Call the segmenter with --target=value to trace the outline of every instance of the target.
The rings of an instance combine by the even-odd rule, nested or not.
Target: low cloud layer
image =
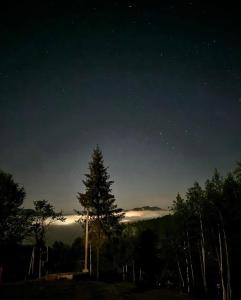
[[[161,217],[166,215],[170,213],[169,211],[165,210],[154,210],[156,211],[149,210],[139,211],[133,210],[129,210],[131,211],[126,211],[125,214],[123,221],[124,222],[134,222],[136,221],[149,219]],[[75,214],[76,215],[67,215],[64,217],[67,219],[63,222],[59,221],[57,221],[53,224],[62,226],[66,225],[70,225],[73,224],[77,222],[79,218],[79,216]]]
[[[137,211],[130,210],[130,211],[125,212],[125,216],[123,220],[123,222],[132,222],[141,220],[150,219],[161,217],[166,215],[169,214],[169,211],[165,210],[151,211],[153,210]]]

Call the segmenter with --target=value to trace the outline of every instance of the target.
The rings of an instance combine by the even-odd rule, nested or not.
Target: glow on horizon
[[[132,210],[124,212],[124,217],[122,221],[123,223],[149,219],[161,217],[167,215],[171,213],[167,210],[160,210],[156,211],[148,210],[139,211]],[[56,221],[52,224],[55,225],[59,225],[63,226],[66,225],[70,225],[74,224],[79,220],[80,216],[75,214],[71,215],[66,215],[65,218],[66,218],[64,222],[58,221]]]

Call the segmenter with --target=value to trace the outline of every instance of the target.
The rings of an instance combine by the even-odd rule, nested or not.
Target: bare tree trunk
[[[190,280],[189,271],[189,267],[187,253],[187,249],[185,241],[184,242],[184,248],[185,254],[186,270],[186,274],[187,288],[187,292],[189,295],[190,291]]]
[[[230,268],[229,257],[227,242],[226,233],[224,229],[224,224],[223,227],[223,232],[225,247],[226,260],[227,276],[227,300],[231,300],[232,295],[231,284]]]
[[[125,266],[123,264],[122,271],[122,278],[124,282],[125,280]]]
[[[205,243],[203,227],[202,216],[201,218],[201,213],[199,213],[200,226],[201,244],[201,265],[202,273],[203,283],[205,294],[207,294],[207,287],[206,270],[206,258]]]
[[[135,263],[133,259],[132,268],[132,276],[133,274],[132,279],[133,277],[133,282],[135,282]]]
[[[49,250],[47,245],[46,248],[46,258],[44,263],[45,271],[45,275],[46,279],[48,276],[48,272],[49,262],[48,264],[49,256]]]
[[[227,300],[231,300],[232,293],[231,286],[230,266],[229,260],[229,256],[227,242],[226,231],[225,233],[223,217],[219,209],[218,211],[222,226],[223,237],[224,245],[226,260],[226,273],[227,271],[226,278],[227,282],[226,283],[226,296]],[[219,228],[219,233],[220,239],[221,241],[221,237],[220,230]]]
[[[92,274],[92,247],[90,243],[89,245],[89,267],[90,277]]]
[[[96,253],[96,278],[97,282],[99,279],[99,249],[100,251],[99,246],[97,246]]]
[[[226,294],[226,290],[224,281],[223,262],[223,258],[222,245],[222,241],[221,239],[220,228],[218,232],[219,246],[219,261],[220,273],[222,289],[222,293],[223,297],[222,298],[223,300],[227,300]]]
[[[195,285],[195,281],[193,267],[192,258],[190,245],[189,236],[188,230],[186,233],[187,233],[187,240],[188,250],[190,265],[192,280],[193,287]]]
[[[34,272],[34,263],[35,259],[34,257],[35,247],[33,247],[32,254],[31,253],[31,258],[29,267],[28,274],[29,278],[31,276],[33,276]]]
[[[182,286],[182,288],[183,290],[185,285],[183,277],[181,270],[180,264],[178,258],[177,259],[177,264],[180,277]]]
[[[42,264],[42,252],[40,247],[39,249],[39,271],[38,278],[40,279],[41,278]]]
[[[85,254],[84,267],[83,271],[84,273],[88,273],[89,269],[88,271],[88,238],[89,232],[88,228],[89,218],[89,211],[87,208],[87,212],[85,226]]]
[[[143,280],[142,279],[142,271],[140,267],[139,274],[139,281]]]

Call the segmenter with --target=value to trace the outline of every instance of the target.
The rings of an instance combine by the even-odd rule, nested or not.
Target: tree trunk
[[[231,282],[230,269],[229,256],[227,242],[226,231],[225,233],[223,217],[220,211],[218,210],[220,220],[222,225],[222,229],[223,237],[224,247],[226,259],[226,273],[227,271],[226,278],[226,298],[227,300],[231,300],[232,293],[231,288]],[[220,228],[219,230],[220,240],[221,240]]]
[[[124,282],[125,280],[125,266],[123,264],[122,269],[122,278]]]
[[[83,272],[86,273],[89,271],[88,268],[88,241],[89,231],[88,227],[89,219],[89,210],[87,209],[86,219],[85,226],[85,252],[84,267]]]
[[[231,282],[230,269],[229,256],[227,242],[226,233],[224,229],[224,225],[223,227],[223,233],[225,246],[226,258],[227,277],[227,300],[231,300],[232,293],[231,286]]]
[[[224,281],[223,262],[223,258],[222,245],[222,241],[221,239],[220,228],[218,232],[219,246],[219,261],[220,273],[222,289],[222,297],[223,295],[222,299],[225,300],[227,300],[226,294],[226,290]]]
[[[89,246],[89,253],[90,251],[89,256],[89,267],[90,277],[92,274],[92,247],[90,243]]]
[[[98,282],[99,278],[99,254],[100,250],[98,245],[97,247],[96,252],[96,279]]]
[[[194,274],[193,267],[192,258],[190,244],[189,238],[189,234],[187,230],[187,240],[188,250],[190,265],[192,280],[193,287],[195,284]]]
[[[190,292],[190,280],[189,271],[189,267],[187,253],[187,249],[185,241],[184,242],[184,248],[186,267],[186,274],[187,290],[188,295]]]
[[[207,288],[206,271],[206,260],[205,243],[203,227],[203,223],[202,220],[201,213],[199,213],[200,226],[201,244],[201,265],[202,273],[203,283],[205,294],[207,294]]]
[[[142,279],[142,271],[140,266],[139,273],[139,281],[143,280]]]
[[[42,273],[42,252],[40,247],[39,252],[39,266],[38,277],[40,280]]]
[[[182,288],[184,291],[184,284],[185,286],[183,276],[181,270],[180,264],[178,258],[177,259],[177,264],[180,277],[181,281]]]
[[[132,273],[133,277],[132,275],[133,279],[133,282],[135,282],[135,263],[133,259],[132,268]]]
[[[34,273],[34,269],[35,257],[35,247],[33,247],[32,254],[31,253],[31,257],[28,273],[28,277],[32,278]]]

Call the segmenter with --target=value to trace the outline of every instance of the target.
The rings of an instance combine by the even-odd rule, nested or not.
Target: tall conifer
[[[98,146],[94,149],[89,166],[89,173],[85,175],[86,179],[82,181],[86,189],[84,193],[78,193],[77,197],[83,209],[83,214],[88,212],[89,218],[89,223],[91,243],[96,247],[96,276],[99,280],[99,257],[100,249],[103,244],[105,239],[115,232],[119,227],[119,222],[123,216],[122,209],[118,208],[115,202],[115,198],[112,193],[111,186],[113,182],[110,177],[104,164],[102,152]]]

